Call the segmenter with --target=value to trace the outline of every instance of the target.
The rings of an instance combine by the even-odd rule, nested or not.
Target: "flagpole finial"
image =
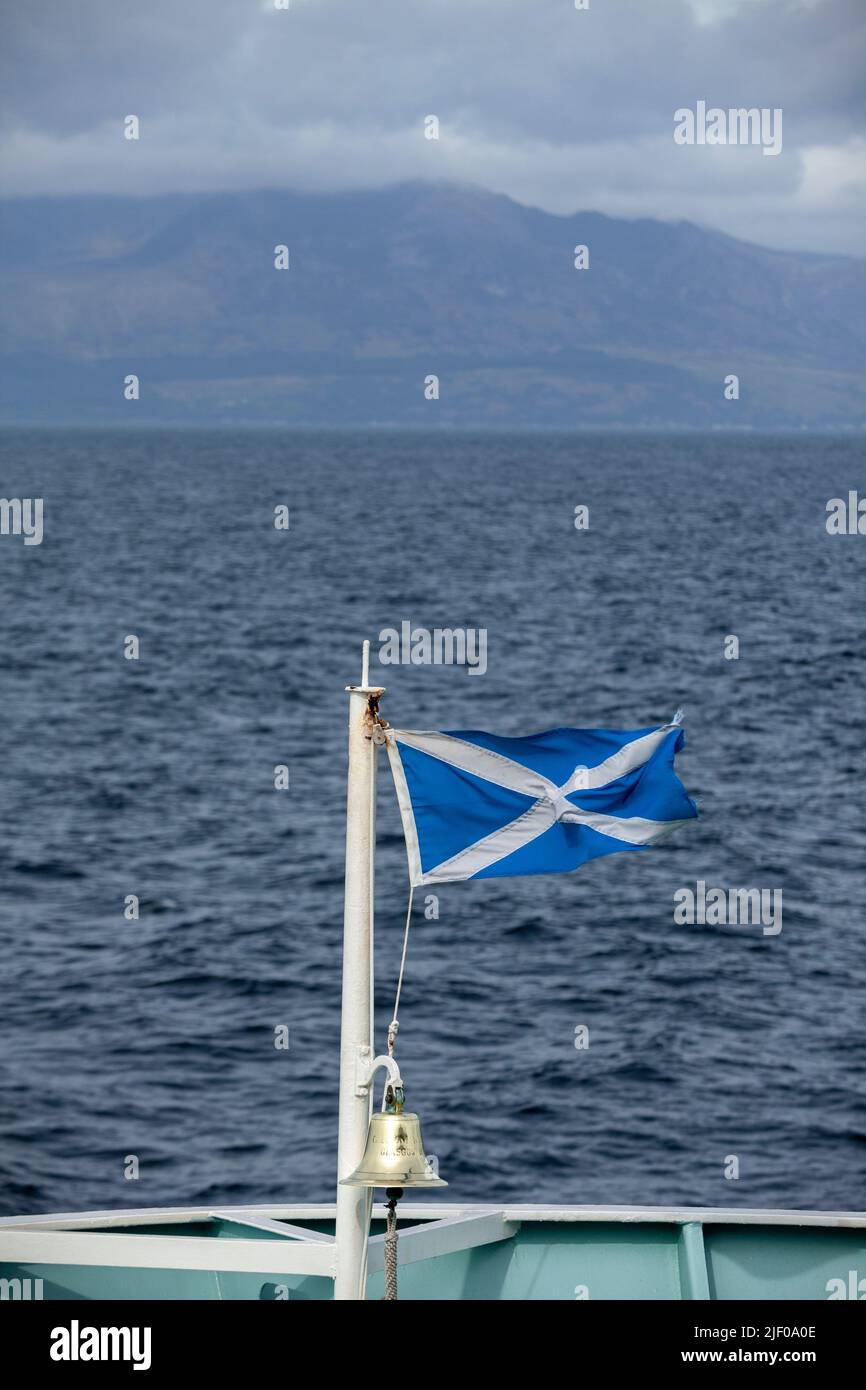
[[[366,688],[369,683],[369,666],[370,644],[369,639],[364,639],[362,649],[362,675],[361,684],[362,688]]]

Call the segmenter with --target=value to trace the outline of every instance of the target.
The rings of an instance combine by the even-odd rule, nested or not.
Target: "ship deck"
[[[866,1213],[718,1208],[459,1204],[403,1201],[399,1211],[400,1299],[509,1301],[609,1299],[728,1300],[856,1298],[866,1296]],[[331,1299],[335,1260],[333,1204],[127,1209],[0,1219],[0,1298],[87,1299]],[[368,1258],[367,1298],[382,1298],[384,1206],[374,1207]]]

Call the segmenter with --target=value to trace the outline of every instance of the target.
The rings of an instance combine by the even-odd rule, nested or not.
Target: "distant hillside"
[[[769,251],[684,222],[624,221],[589,212],[561,218],[464,186],[411,184],[380,191],[314,195],[272,191],[213,196],[39,198],[0,202],[0,421],[463,425],[861,427],[866,417],[866,260]],[[141,400],[123,400],[123,378],[130,372],[141,377]],[[723,400],[723,378],[731,372],[740,377],[740,401]],[[274,270],[274,246],[290,247],[290,270]],[[424,377],[440,377],[440,400],[424,400]],[[574,270],[573,248],[588,245],[590,269]]]

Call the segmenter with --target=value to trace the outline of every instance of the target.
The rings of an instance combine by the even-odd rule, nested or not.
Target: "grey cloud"
[[[29,0],[6,19],[0,169],[6,192],[199,190],[273,185],[338,188],[440,176],[470,180],[559,212],[584,208],[711,221],[729,231],[776,244],[857,250],[864,199],[863,127],[866,8],[857,0],[751,0],[738,6],[718,0],[592,0],[589,12],[577,12],[570,0],[386,0],[291,0],[289,12],[276,11],[271,0],[164,0],[123,6],[103,0]],[[702,99],[721,106],[770,106],[784,109],[784,153],[769,161],[752,149],[680,149],[672,143],[673,111]],[[136,146],[121,139],[121,119],[130,112],[141,116],[143,136]],[[836,178],[816,181],[814,149],[831,149]],[[439,144],[423,140],[421,121],[430,112],[443,122]]]

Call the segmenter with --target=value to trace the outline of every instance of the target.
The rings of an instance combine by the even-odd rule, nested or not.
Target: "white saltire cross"
[[[669,732],[679,725],[682,713],[678,710],[672,721],[628,743],[595,767],[577,766],[565,783],[559,786],[532,769],[470,741],[439,732],[387,730],[387,745],[405,829],[412,885],[467,879],[511,854],[549,830],[557,821],[583,825],[619,840],[636,845],[654,843],[687,822],[683,820],[658,821],[639,817],[617,817],[583,809],[567,799],[574,792],[602,787],[644,764]],[[425,872],[421,868],[420,851],[412,804],[397,744],[403,744],[507,790],[533,798],[533,804],[512,821]]]

